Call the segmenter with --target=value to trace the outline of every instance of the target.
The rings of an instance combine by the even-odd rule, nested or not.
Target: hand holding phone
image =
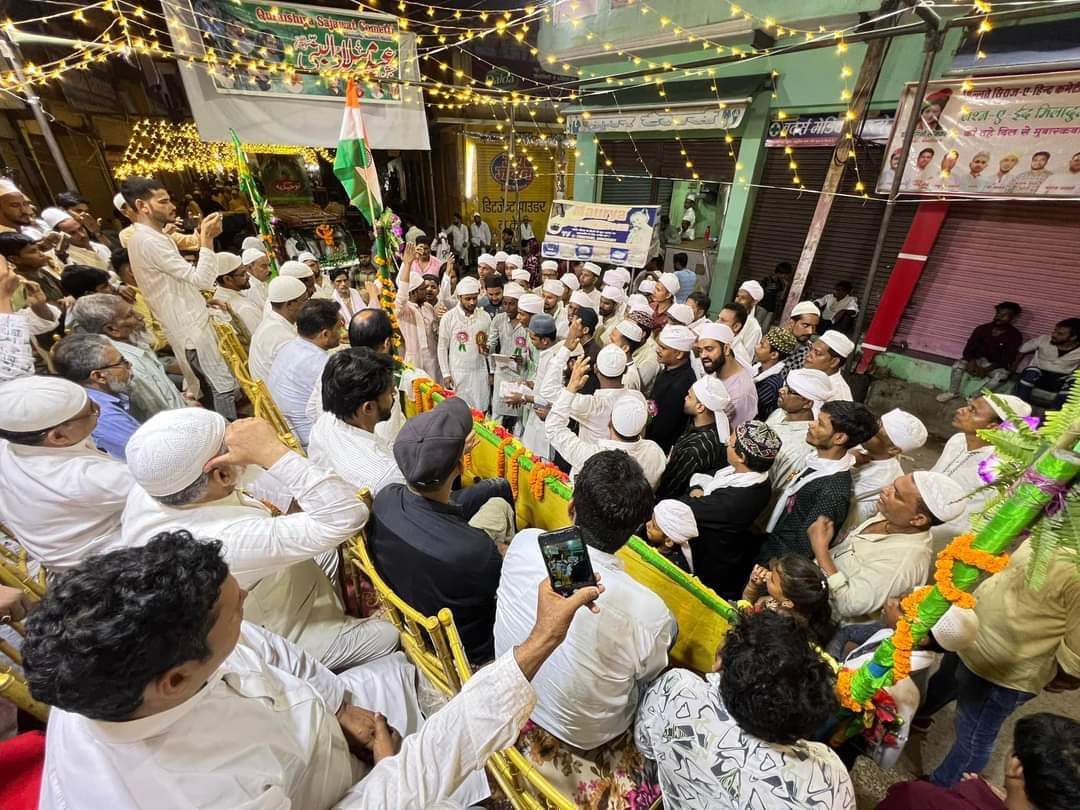
[[[561,530],[541,534],[539,538],[540,548],[553,590],[564,597],[568,597],[581,588],[594,586],[596,580],[586,546],[577,527],[569,527]]]

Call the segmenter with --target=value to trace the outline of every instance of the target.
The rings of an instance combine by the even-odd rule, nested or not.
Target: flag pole
[[[236,155],[238,183],[240,188],[248,197],[252,206],[251,218],[256,227],[263,242],[270,263],[271,277],[276,277],[278,273],[276,254],[273,245],[275,236],[269,206],[256,184],[240,140],[235,130],[230,128],[230,137]]]

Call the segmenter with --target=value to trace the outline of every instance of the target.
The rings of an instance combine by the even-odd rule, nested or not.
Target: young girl
[[[814,642],[823,647],[830,641],[836,629],[830,606],[828,585],[815,562],[795,554],[787,554],[780,558],[772,560],[767,568],[759,565],[754,567],[743,594],[743,599],[751,604],[750,610],[761,610],[768,609],[797,616],[805,621]]]

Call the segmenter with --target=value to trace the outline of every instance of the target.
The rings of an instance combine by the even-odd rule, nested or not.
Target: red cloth
[[[1005,810],[1006,805],[995,794],[983,779],[962,781],[953,788],[943,788],[928,782],[920,781],[904,782],[892,785],[885,799],[877,805],[877,810]]]
[[[935,201],[920,203],[872,321],[863,339],[862,357],[857,368],[858,373],[865,373],[876,354],[885,350],[895,333],[897,326],[923,271],[925,260],[934,245],[949,206],[948,202]],[[906,258],[906,256],[919,256],[923,259]]]
[[[0,807],[4,810],[35,810],[38,806],[45,752],[45,734],[39,731],[25,733],[0,742]]]

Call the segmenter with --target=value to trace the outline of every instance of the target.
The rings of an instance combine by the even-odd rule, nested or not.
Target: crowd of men
[[[27,621],[22,664],[34,696],[50,706],[41,808],[454,807],[488,799],[484,760],[514,742],[527,719],[570,756],[578,803],[595,803],[587,774],[631,750],[671,808],[854,808],[849,767],[858,752],[892,764],[913,725],[956,701],[955,742],[926,782],[896,786],[886,806],[1074,807],[1080,797],[1080,723],[1040,714],[1019,723],[1003,797],[984,781],[962,781],[985,768],[999,731],[1012,712],[1041,692],[1080,688],[1080,579],[1065,552],[1046,561],[1044,588],[1035,593],[1025,580],[1030,544],[1020,544],[1006,569],[978,585],[975,609],[953,607],[913,655],[911,675],[889,688],[906,730],[895,740],[830,748],[837,707],[833,661],[856,668],[893,632],[901,599],[929,581],[936,555],[988,503],[980,472],[993,449],[980,432],[1030,416],[1029,402],[1012,394],[976,395],[956,410],[953,435],[932,467],[907,473],[900,461],[929,440],[925,424],[900,408],[878,416],[854,399],[841,370],[856,345],[812,300],[798,303],[783,324],[768,326],[764,284],[749,280],[718,310],[689,272],[641,272],[496,252],[442,262],[420,232],[404,247],[394,293],[397,334],[374,286],[354,291],[347,276],[328,280],[313,255],[284,262],[271,280],[267,245],[253,236],[230,252],[215,251],[221,217],[208,214],[193,235],[175,230],[176,209],[160,181],[125,179],[114,205],[130,223],[111,252],[96,240],[84,203],[72,195],[38,217],[15,185],[0,181],[0,524],[50,574],[45,599],[30,606],[18,590],[0,588],[0,615]],[[512,487],[501,477],[460,486],[475,441],[473,410],[492,418],[573,479],[570,518],[586,544],[597,584],[562,597],[550,588],[536,527],[517,527]],[[449,607],[475,675],[457,696],[433,712],[390,622],[346,614],[336,549],[363,529],[378,573],[399,596],[427,616]],[[670,667],[679,626],[661,598],[625,573],[616,553],[636,534],[743,611],[706,674]],[[247,417],[238,381],[220,351],[215,321],[230,324],[248,346],[248,375],[264,382],[306,455],[290,450],[271,423]],[[453,397],[406,421],[401,404],[418,376],[438,381]],[[1075,349],[1076,331],[1033,345],[1050,362]],[[837,289],[830,315],[848,311]]]

